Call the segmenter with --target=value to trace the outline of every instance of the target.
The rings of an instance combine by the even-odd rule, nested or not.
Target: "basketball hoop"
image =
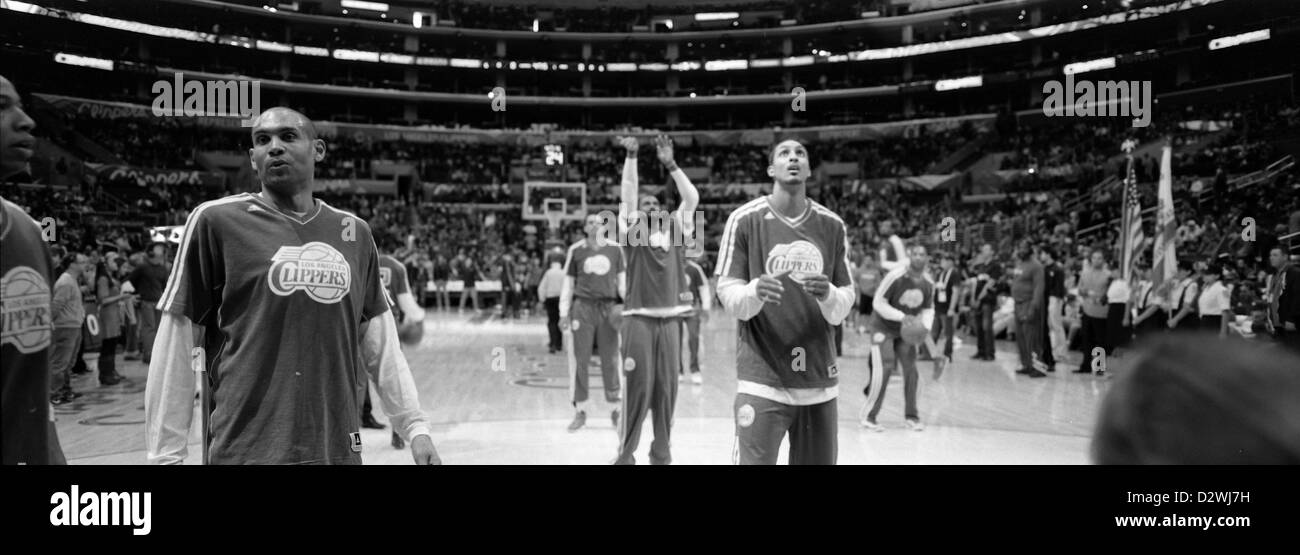
[[[558,238],[560,221],[564,218],[567,212],[567,203],[565,199],[561,198],[547,198],[542,202],[543,215],[548,224],[549,237]]]
[[[547,210],[544,215],[548,225],[548,231],[553,235],[558,234],[560,222],[564,215],[563,210]]]

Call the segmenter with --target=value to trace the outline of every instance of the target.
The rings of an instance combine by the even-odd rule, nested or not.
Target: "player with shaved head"
[[[4,302],[3,327],[0,331],[0,458],[4,465],[23,464],[64,464],[65,460],[55,431],[49,395],[51,346],[53,342],[51,302],[51,286],[54,281],[54,264],[42,236],[42,229],[23,209],[0,197],[0,298]],[[7,78],[0,76],[0,180],[7,180],[26,171],[35,150],[34,122],[23,110],[21,100],[14,86]]]
[[[186,457],[196,381],[193,369],[204,369],[204,462],[211,464],[361,464],[360,407],[369,374],[396,432],[409,441],[416,464],[440,464],[410,371],[399,347],[395,320],[385,296],[379,255],[369,226],[362,220],[312,197],[315,164],[326,157],[326,145],[307,116],[285,107],[263,111],[251,129],[250,162],[261,184],[261,192],[239,194],[201,204],[188,217],[176,262],[158,306],[162,313],[146,386],[146,442],[151,464],[180,464]],[[198,327],[200,340],[194,345],[192,329]]]
[[[849,269],[847,231],[842,218],[807,196],[807,182],[812,172],[807,149],[799,141],[785,140],[773,147],[767,172],[774,181],[772,192],[740,207],[729,216],[719,248],[717,295],[728,314],[740,321],[737,354],[738,387],[735,403],[736,441],[733,457],[738,464],[775,464],[783,437],[790,434],[789,464],[835,464],[837,457],[837,428],[838,367],[835,356],[834,331],[852,309],[856,292]]]

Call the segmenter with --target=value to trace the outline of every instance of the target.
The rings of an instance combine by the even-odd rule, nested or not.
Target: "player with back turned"
[[[735,460],[738,464],[775,464],[783,436],[790,433],[790,464],[835,464],[837,457],[837,418],[838,372],[835,356],[834,329],[851,311],[857,292],[848,265],[847,229],[841,217],[807,197],[807,181],[811,174],[807,149],[797,141],[785,140],[773,147],[767,174],[775,180],[772,193],[741,206],[729,216],[721,242],[717,267],[718,297],[729,315],[740,321],[737,354],[738,383],[735,404],[736,433]]]
[[[620,332],[620,348],[623,359],[624,383],[622,416],[619,427],[620,447],[615,464],[633,464],[642,426],[648,412],[653,414],[654,439],[650,452],[651,464],[669,464],[671,459],[669,442],[677,389],[676,377],[681,363],[682,321],[692,310],[685,270],[685,250],[695,233],[693,217],[699,198],[698,191],[674,161],[671,140],[661,135],[655,139],[657,156],[669,171],[681,200],[676,210],[669,212],[660,208],[660,201],[653,195],[639,193],[637,170],[638,140],[632,137],[619,139],[626,152],[621,191],[619,234],[623,239],[627,279],[627,294]]]
[[[369,227],[363,220],[312,197],[315,164],[324,159],[326,146],[307,117],[286,107],[263,111],[251,129],[250,161],[262,186],[260,193],[241,193],[201,204],[188,218],[175,265],[158,306],[162,314],[146,387],[145,418],[149,462],[178,464],[185,459],[196,381],[194,368],[204,369],[205,437],[205,462],[216,464],[361,464],[360,399],[367,373],[375,382],[383,406],[396,431],[409,440],[416,464],[439,463],[411,374],[398,345],[398,331],[381,283],[379,254]],[[200,326],[202,341],[194,350],[192,326]]]

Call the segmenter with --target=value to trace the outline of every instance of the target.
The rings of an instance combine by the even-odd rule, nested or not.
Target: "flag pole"
[[[1121,201],[1121,228],[1120,233],[1121,237],[1120,250],[1121,276],[1126,282],[1130,280],[1130,276],[1132,265],[1129,241],[1132,230],[1128,228],[1133,224],[1128,217],[1130,189],[1134,188],[1135,175],[1134,170],[1134,160],[1133,151],[1138,147],[1135,139],[1129,138],[1122,143],[1121,148],[1126,154],[1127,165]]]

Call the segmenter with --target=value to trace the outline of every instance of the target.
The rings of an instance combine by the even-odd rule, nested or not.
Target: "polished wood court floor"
[[[887,431],[871,432],[859,428],[867,351],[863,335],[846,331],[844,356],[840,361],[839,464],[1085,464],[1097,408],[1110,380],[1071,373],[1072,365],[1063,363],[1048,378],[1032,379],[1013,373],[1018,366],[1013,344],[1001,341],[996,362],[972,361],[973,347],[959,344],[952,364],[938,382],[931,378],[930,363],[921,363],[920,411],[928,429],[917,433],[903,427],[901,379],[891,383],[879,421]],[[565,429],[573,415],[568,400],[568,372],[564,356],[547,354],[544,318],[538,315],[506,322],[491,314],[429,313],[423,344],[407,350],[423,406],[435,424],[434,440],[445,464],[607,464],[613,460],[618,442],[604,405],[595,403],[586,427],[573,434]],[[74,388],[84,396],[73,403],[56,407],[57,427],[70,464],[144,464],[143,394],[146,369],[140,362],[119,360],[119,369],[129,380],[116,386],[100,387],[93,375],[75,378]],[[730,464],[734,436],[732,410],[736,386],[734,361],[735,323],[717,314],[703,326],[701,362],[704,384],[680,384],[671,445],[675,464]],[[367,464],[411,464],[409,452],[392,449],[387,431],[363,430],[364,459]],[[637,459],[646,462],[651,433],[647,424]],[[599,396],[601,377],[594,363],[590,368],[592,389]],[[198,430],[193,431],[189,463],[197,463]],[[1123,372],[1122,358],[1111,372]]]

